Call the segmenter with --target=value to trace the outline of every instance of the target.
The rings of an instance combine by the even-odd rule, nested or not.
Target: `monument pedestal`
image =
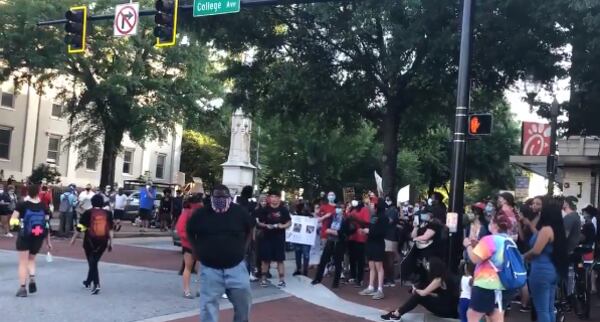
[[[244,116],[242,111],[239,108],[233,115],[232,119],[231,136],[231,143],[227,162],[222,164],[223,170],[223,176],[222,183],[228,187],[232,195],[239,195],[244,186],[253,186],[254,182],[254,175],[256,167],[250,163],[250,150],[252,126],[252,121]]]

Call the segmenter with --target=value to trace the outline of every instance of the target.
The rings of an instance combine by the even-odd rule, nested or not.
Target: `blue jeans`
[[[249,277],[249,273],[246,267],[244,260],[234,267],[229,269],[215,269],[201,265],[200,272],[200,322],[219,322],[219,301],[224,293],[228,295],[229,301],[233,304],[234,314],[233,322],[248,322],[252,298]]]
[[[311,246],[309,245],[298,244],[294,244],[295,254],[296,270],[305,274],[307,274],[309,264],[310,256],[310,252]]]
[[[458,308],[459,318],[461,322],[467,322],[467,314],[468,308],[469,310],[470,299],[466,298],[460,298]]]
[[[556,271],[553,267],[544,268],[537,269],[532,269],[529,278],[529,286],[532,299],[537,315],[537,322],[555,322],[555,306],[554,308],[556,290],[557,286],[558,278]]]

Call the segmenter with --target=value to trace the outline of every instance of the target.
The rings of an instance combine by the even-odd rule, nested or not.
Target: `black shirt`
[[[395,207],[391,207],[387,209],[386,210],[386,215],[388,218],[388,224],[386,230],[386,234],[385,239],[389,241],[398,241],[398,230],[396,226],[398,225],[399,221],[399,213]]]
[[[288,209],[281,205],[279,207],[273,208],[270,206],[261,209],[258,218],[260,223],[268,225],[282,224],[286,224],[291,221],[291,217]],[[285,229],[264,229],[264,238],[271,238],[281,240],[285,240]]]
[[[106,214],[109,228],[109,230],[113,230],[113,220],[112,216],[110,212],[104,209],[93,208],[88,210],[87,210],[82,214],[80,218],[79,223],[83,225],[87,228],[84,239],[86,241],[90,239],[89,233],[90,229],[89,230],[91,223],[91,215],[93,210],[98,211],[98,210],[102,211]],[[104,237],[104,240],[108,241],[109,237],[108,231],[105,239]]]
[[[166,196],[162,198],[160,204],[160,209],[162,213],[170,213],[172,208],[172,200],[174,200],[170,197],[166,197]]]
[[[244,258],[248,238],[255,224],[255,222],[245,209],[236,204],[231,204],[230,208],[226,213],[218,214],[210,207],[201,208],[196,210],[188,221],[186,229],[188,238],[194,251],[202,265],[217,269],[225,269],[234,267],[240,263]]]
[[[367,239],[367,242],[374,243],[383,243],[385,238],[386,231],[388,226],[388,217],[382,213],[378,213],[370,217],[369,231]]]
[[[9,215],[12,213],[10,209],[11,199],[8,193],[6,192],[2,192],[4,193],[0,194],[0,215]]]
[[[24,218],[26,210],[31,210],[36,212],[42,210],[48,215],[50,215],[50,212],[48,208],[42,202],[36,203],[34,203],[30,201],[26,201],[18,203],[15,209],[19,214],[19,218],[22,219]]]

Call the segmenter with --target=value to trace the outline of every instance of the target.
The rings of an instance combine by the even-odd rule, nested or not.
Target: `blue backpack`
[[[27,209],[23,218],[23,226],[22,232],[24,236],[29,237],[44,237],[46,233],[46,220],[45,218],[46,214],[44,210],[40,210],[36,211],[29,209]]]
[[[515,242],[510,237],[505,239],[504,248],[504,260],[501,268],[497,268],[497,273],[502,284],[506,290],[510,290],[519,289],[525,285],[527,281],[527,271],[521,254]]]

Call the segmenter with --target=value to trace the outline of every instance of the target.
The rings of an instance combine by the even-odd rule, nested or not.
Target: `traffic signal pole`
[[[239,6],[249,8],[253,7],[283,5],[296,4],[322,3],[331,2],[342,2],[339,0],[241,0]],[[114,20],[115,14],[105,14],[103,15],[88,16],[88,21]],[[56,20],[42,21],[37,23],[37,26],[46,26],[66,23],[67,19],[58,19]],[[158,10],[147,10],[139,10],[139,16],[152,16],[156,14]],[[193,5],[179,5],[179,10],[185,11],[189,11],[193,10]]]
[[[455,128],[453,138],[453,147],[451,173],[450,206],[450,211],[458,213],[457,230],[451,241],[449,259],[450,266],[453,270],[457,270],[462,250],[463,228],[462,217],[464,213],[465,160],[467,140],[467,124],[469,108],[470,88],[470,68],[472,36],[472,16],[474,4],[472,0],[463,0],[462,24],[459,67],[458,78],[457,103],[455,117]]]

